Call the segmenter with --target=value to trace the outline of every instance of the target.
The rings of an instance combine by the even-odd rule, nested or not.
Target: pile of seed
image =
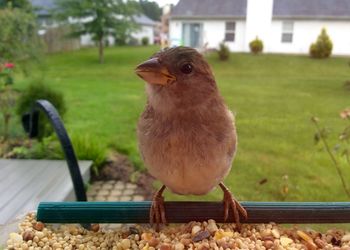
[[[7,249],[34,249],[32,250],[42,249],[46,250],[53,249],[61,250],[66,249],[98,249],[105,250],[109,249],[114,250],[132,249],[153,250],[157,249],[166,250],[172,250],[195,249],[203,250],[214,249],[218,250],[235,249],[271,249],[275,250],[294,249],[304,249],[309,250],[320,249],[331,250],[329,249],[350,250],[350,232],[346,232],[342,230],[330,230],[323,234],[313,231],[303,231],[296,228],[282,228],[275,224],[243,225],[239,233],[234,224],[225,224],[219,225],[213,220],[202,222],[192,222],[184,224],[165,227],[160,232],[156,232],[148,226],[130,226],[116,230],[104,229],[94,224],[90,232],[77,225],[63,225],[59,226],[47,225],[37,221],[34,212],[26,216],[24,220],[19,224],[19,233],[11,233],[7,242]]]

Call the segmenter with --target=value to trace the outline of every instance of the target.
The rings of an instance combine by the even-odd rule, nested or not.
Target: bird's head
[[[155,54],[148,60],[138,65],[135,70],[136,74],[148,83],[146,88],[148,93],[149,101],[156,105],[166,105],[177,108],[185,106],[189,107],[201,103],[217,92],[215,80],[210,67],[201,54],[194,49],[187,47],[176,47],[163,50]]]

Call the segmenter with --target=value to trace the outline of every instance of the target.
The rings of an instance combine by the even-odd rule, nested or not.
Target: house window
[[[224,40],[228,42],[234,42],[235,40],[235,35],[236,23],[234,22],[226,22],[225,29],[225,38]]]
[[[202,24],[200,23],[183,23],[182,32],[183,45],[192,47],[193,48],[200,48],[202,45],[202,32],[203,34]]]
[[[282,40],[281,38],[282,43],[292,43],[293,41],[293,29],[294,23],[290,21],[286,21],[282,23]]]

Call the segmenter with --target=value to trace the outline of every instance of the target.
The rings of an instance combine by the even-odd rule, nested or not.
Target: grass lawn
[[[341,201],[346,199],[336,172],[328,156],[314,145],[313,138],[315,129],[310,121],[310,116],[318,116],[322,123],[331,127],[335,138],[346,123],[339,118],[339,111],[350,105],[350,92],[342,88],[344,81],[350,78],[349,58],[333,58],[325,60],[313,60],[305,56],[233,54],[229,62],[220,62],[214,53],[207,58],[212,66],[221,92],[231,110],[235,111],[239,140],[238,152],[231,173],[225,181],[239,200],[271,201],[276,200],[301,201]],[[46,78],[48,83],[64,93],[68,108],[65,124],[71,134],[89,137],[93,141],[98,141],[103,145],[116,149],[127,154],[139,168],[143,168],[138,152],[135,129],[138,118],[143,109],[145,101],[144,83],[133,73],[134,67],[156,51],[157,47],[124,47],[120,48],[107,48],[106,53],[106,63],[102,65],[98,64],[96,49],[85,49],[77,52],[56,54],[47,57],[47,65]],[[222,193],[216,190],[207,196],[195,199],[221,199]],[[346,179],[350,179],[350,166],[343,166],[347,173]],[[288,192],[286,196],[281,193],[283,186],[288,186]],[[17,84],[21,89],[27,82],[23,81]],[[166,194],[174,200],[182,197]],[[259,182],[266,178],[267,182],[261,186]]]

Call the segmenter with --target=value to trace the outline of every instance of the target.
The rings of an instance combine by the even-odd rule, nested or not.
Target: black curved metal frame
[[[79,167],[77,159],[70,139],[64,126],[61,118],[56,109],[49,101],[45,100],[37,100],[32,107],[30,113],[22,116],[22,124],[25,130],[28,134],[31,139],[37,137],[39,130],[38,130],[40,111],[44,113],[49,120],[59,140],[67,162],[70,174],[73,184],[75,195],[77,201],[87,201],[87,197],[86,194],[83,179]]]

